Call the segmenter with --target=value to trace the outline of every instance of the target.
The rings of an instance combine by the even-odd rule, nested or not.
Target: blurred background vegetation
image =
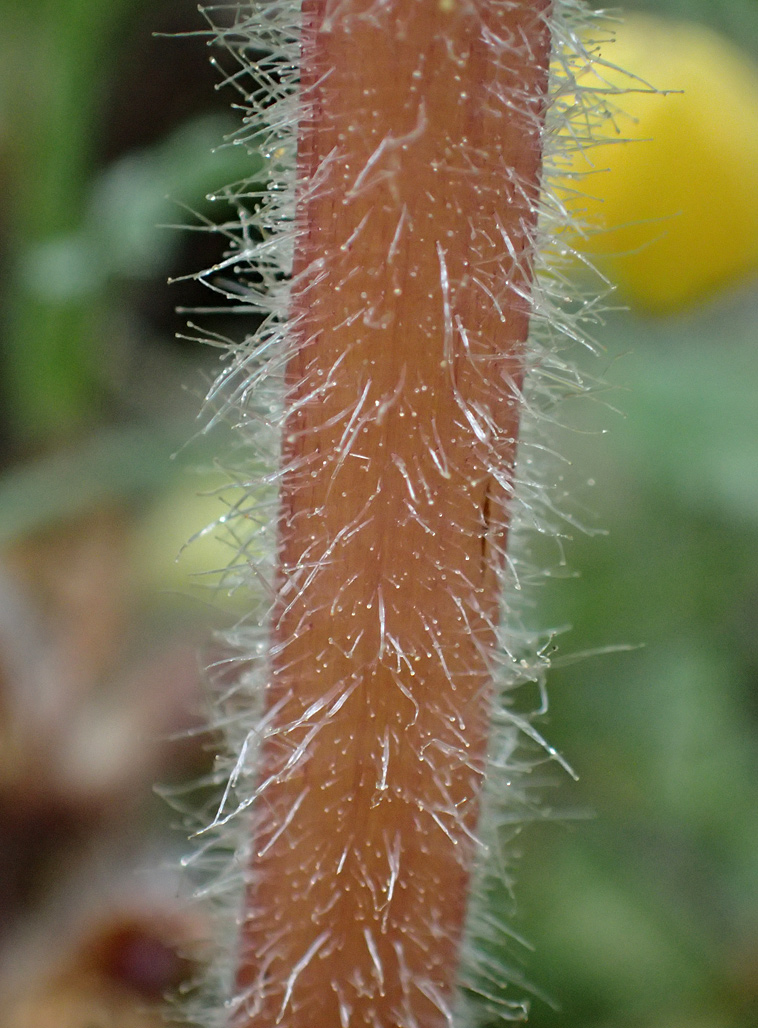
[[[215,305],[192,274],[222,259],[225,239],[203,228],[228,216],[222,188],[263,166],[238,146],[215,148],[237,125],[201,37],[159,34],[202,31],[204,22],[190,0],[0,0],[0,1000],[4,1028],[140,1028],[160,1023],[151,1006],[164,990],[192,977],[205,927],[180,901],[174,867],[185,842],[151,788],[155,780],[180,787],[208,771],[212,740],[190,732],[204,721],[197,651],[233,609],[221,582],[199,597],[192,578],[228,560],[211,531],[175,559],[184,543],[221,513],[214,453],[227,445],[223,429],[198,438],[200,400],[219,367],[219,351],[196,343],[176,309]],[[527,976],[553,1001],[533,1000],[534,1028],[754,1028],[758,1021],[758,80],[757,0],[650,0],[626,5],[634,32],[619,35],[618,58],[658,88],[687,90],[683,97],[635,97],[620,133],[655,140],[598,152],[587,217],[626,228],[585,245],[618,288],[612,311],[594,331],[601,357],[587,364],[608,386],[574,416],[559,445],[568,458],[565,507],[589,529],[564,540],[566,562],[539,596],[536,624],[562,627],[544,732],[576,768],[580,782],[556,781],[546,798],[555,816],[525,833],[515,925],[536,947],[524,960]],[[244,336],[250,324],[218,312],[204,317],[202,333]],[[640,647],[572,660],[570,656],[617,646]],[[622,232],[643,222],[652,227],[646,240]],[[692,25],[708,26],[715,35],[690,35]],[[645,12],[669,21],[635,22]]]

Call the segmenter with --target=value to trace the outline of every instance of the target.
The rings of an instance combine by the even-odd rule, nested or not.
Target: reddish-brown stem
[[[494,655],[523,369],[549,49],[546,0],[305,0],[303,31],[295,259],[291,311],[293,351],[286,373],[289,409],[284,431],[278,578],[257,805],[237,981],[240,996],[234,1028],[434,1028],[449,1021],[473,859],[492,696]]]

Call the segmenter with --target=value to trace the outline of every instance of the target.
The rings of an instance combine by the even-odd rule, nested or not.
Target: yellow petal
[[[600,56],[615,68],[596,64],[583,80],[605,81],[614,87],[640,86],[638,90],[611,99],[620,111],[602,132],[610,142],[571,158],[570,172],[588,172],[579,187],[586,197],[572,202],[578,218],[600,232],[576,243],[619,287],[623,297],[637,306],[660,311],[678,308],[758,268],[758,69],[732,45],[705,27],[650,18],[632,18],[617,27],[615,41],[601,45]],[[643,82],[662,90],[678,90],[666,95],[649,91]],[[638,76],[642,83],[631,82],[625,71]]]

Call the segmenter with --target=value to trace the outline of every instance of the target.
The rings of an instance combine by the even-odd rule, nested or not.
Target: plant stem
[[[42,247],[69,238],[80,228],[87,187],[87,173],[91,165],[113,43],[127,4],[118,0],[105,4],[92,0],[47,0],[39,7],[25,11],[18,26],[36,41],[36,51],[42,55],[41,65],[19,76],[21,103],[16,121],[19,152],[31,154],[8,213],[24,267],[15,269],[16,281],[5,304],[4,383],[5,416],[17,444],[42,443],[54,436],[69,435],[100,414],[101,386],[97,379],[98,332],[103,296],[57,290],[48,280],[48,269],[35,267]]]
[[[290,313],[292,354],[287,367],[277,581],[252,851],[237,974],[236,1028],[367,1028],[373,1026],[425,1028],[450,1023],[485,766],[526,336],[549,53],[548,0],[386,0],[304,0],[295,255]]]

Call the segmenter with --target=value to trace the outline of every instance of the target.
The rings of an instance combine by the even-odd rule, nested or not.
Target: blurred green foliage
[[[610,5],[591,0],[591,6],[621,16],[628,13],[647,12],[675,20],[692,21],[707,25],[737,42],[748,53],[758,57],[758,4],[753,0],[628,0],[624,4]]]
[[[581,571],[579,577],[557,578],[541,595],[539,623],[574,626],[560,640],[559,655],[550,678],[550,711],[545,733],[581,775],[579,785],[562,784],[550,798],[561,825],[541,825],[526,842],[518,893],[521,912],[537,951],[528,960],[530,976],[562,1006],[556,1013],[535,1000],[532,1024],[542,1028],[570,1025],[585,1028],[747,1028],[758,1023],[758,452],[758,345],[758,293],[751,289],[674,320],[653,322],[625,315],[612,318],[601,333],[608,347],[606,381],[614,387],[602,398],[624,412],[622,417],[600,407],[562,442],[571,462],[566,491],[585,502],[584,523],[609,529],[605,537],[575,535],[566,545],[567,567]],[[561,657],[618,644],[639,645],[633,652],[584,657],[561,668]]]
[[[158,48],[151,37],[154,28],[170,28],[173,11],[177,30],[188,24],[199,32],[205,23],[188,5],[127,0],[105,3],[96,0],[49,0],[42,8],[4,0],[0,41],[0,167],[9,199],[0,228],[4,242],[2,343],[5,426],[12,447],[22,448],[113,419],[109,363],[119,358],[114,346],[131,284],[166,279],[180,245],[180,233],[165,230],[167,223],[201,226],[212,208],[208,195],[262,168],[263,162],[240,147],[220,145],[237,124],[222,101],[214,102],[210,72],[206,108],[168,123],[162,134],[136,146],[130,115],[155,123],[155,112],[146,107],[138,76],[151,73],[138,63],[124,73],[123,58],[141,54],[150,44],[157,60],[170,65],[187,52],[188,40],[162,40]],[[200,40],[194,40],[197,66],[208,62]],[[179,68],[186,79],[186,61]]]
[[[684,316],[656,322],[631,314],[611,318],[599,333],[606,379],[614,387],[559,444],[572,460],[565,487],[585,506],[579,517],[609,534],[566,541],[567,563],[580,577],[557,577],[543,589],[535,619],[540,625],[574,625],[560,640],[562,655],[629,643],[642,648],[557,665],[550,682],[551,708],[544,731],[581,774],[579,786],[560,781],[546,794],[559,820],[530,829],[519,875],[519,927],[537,946],[527,962],[528,976],[560,1003],[559,1011],[536,999],[531,1024],[538,1028],[750,1028],[758,1024],[758,606],[758,291],[747,289]],[[187,266],[177,270],[181,236],[156,227],[182,218],[182,204],[207,216],[207,194],[254,171],[255,159],[236,146],[210,153],[232,126],[223,96],[185,104],[172,94],[137,109],[145,75],[170,84],[178,41],[151,41],[152,29],[202,27],[191,3],[117,0],[2,0],[0,11],[0,173],[7,202],[0,216],[4,457],[42,450],[46,461],[0,478],[0,538],[12,538],[106,498],[161,493],[168,454],[190,423],[178,382],[211,357],[168,345],[164,320],[148,318],[144,309],[170,273],[199,271],[206,251],[184,255]],[[627,7],[702,19],[758,55],[758,4],[753,0],[637,0]],[[124,110],[130,98],[152,133],[135,131]],[[79,455],[65,464],[57,457],[63,440]],[[156,61],[154,75],[136,58],[143,49]],[[207,61],[201,40],[182,41],[183,54],[191,46]]]

